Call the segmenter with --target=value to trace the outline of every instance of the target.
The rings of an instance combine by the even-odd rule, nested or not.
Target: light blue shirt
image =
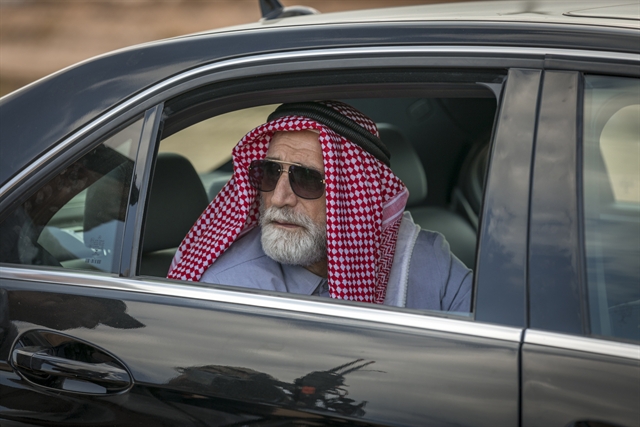
[[[260,228],[256,227],[234,243],[205,271],[200,280],[202,282],[300,294],[329,297],[329,292],[327,279],[320,277],[300,266],[280,264],[267,256],[262,249]],[[450,252],[448,243],[440,233],[423,230],[418,235],[410,262],[406,307],[415,309],[470,312],[472,272]]]

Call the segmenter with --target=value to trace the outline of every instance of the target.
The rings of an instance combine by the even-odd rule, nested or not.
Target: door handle
[[[131,382],[131,378],[126,370],[104,363],[90,363],[72,360],[60,357],[49,355],[47,348],[36,346],[15,349],[12,356],[15,366],[31,371],[37,374],[43,374],[68,377],[91,381],[105,382],[117,387],[127,387]]]

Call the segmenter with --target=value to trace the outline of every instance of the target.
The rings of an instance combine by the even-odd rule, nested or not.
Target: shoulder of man
[[[217,275],[242,267],[246,267],[248,265],[253,266],[257,265],[255,261],[264,258],[268,258],[262,249],[260,227],[256,227],[237,240],[222,254],[218,258],[205,272],[200,281],[209,281],[208,279],[213,278]]]
[[[464,307],[468,306],[472,275],[472,271],[452,254],[448,243],[443,235],[437,232],[425,230],[420,230],[412,254],[409,275],[409,285],[407,297],[407,307],[451,311],[469,311]]]

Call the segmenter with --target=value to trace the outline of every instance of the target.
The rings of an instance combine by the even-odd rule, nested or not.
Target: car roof
[[[526,0],[508,1],[491,1],[460,2],[384,8],[299,16],[294,19],[289,18],[265,20],[255,23],[226,28],[212,32],[271,27],[284,27],[310,25],[360,23],[369,22],[464,21],[543,23],[568,24],[630,28],[640,28],[640,6],[638,1],[620,0],[583,0],[578,2],[574,0],[565,1],[555,0]]]
[[[375,46],[406,44],[511,46],[546,47],[639,53],[638,36],[638,17],[629,1],[616,2],[494,1],[394,8],[302,16],[266,21],[148,43],[123,49],[93,58],[53,74],[0,99],[0,185],[4,186],[7,181],[36,158],[79,128],[156,83],[189,69],[225,59],[257,54],[330,47]]]

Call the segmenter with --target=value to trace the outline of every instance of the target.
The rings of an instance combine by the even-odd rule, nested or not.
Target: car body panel
[[[181,392],[200,395],[199,404],[224,414],[226,404],[235,411],[235,405],[248,405],[247,414],[263,413],[266,419],[277,414],[275,406],[291,409],[292,416],[309,413],[332,419],[357,419],[363,422],[421,426],[426,421],[433,425],[494,425],[517,423],[519,329],[475,325],[464,319],[432,318],[421,314],[387,315],[406,318],[420,327],[405,326],[341,317],[341,304],[301,301],[296,312],[251,305],[217,302],[215,292],[211,293],[209,301],[165,294],[152,296],[142,292],[100,289],[109,284],[94,279],[93,287],[56,285],[40,282],[48,274],[42,271],[37,282],[2,280],[8,308],[12,313],[15,337],[34,329],[56,330],[112,353],[129,369],[138,389],[161,389],[170,394]],[[315,314],[309,309],[312,304],[333,311],[335,315]],[[20,420],[8,405],[14,400],[6,399],[4,417]],[[277,305],[277,298],[264,296],[265,304]],[[194,291],[205,295],[206,287],[196,286]],[[376,309],[361,306],[374,317]],[[103,396],[106,405],[117,397]],[[327,390],[312,392],[312,388],[321,388],[324,383]],[[25,387],[37,395],[39,387]],[[40,310],[20,310],[26,305]],[[189,331],[184,330],[185,323],[191,325]],[[75,282],[83,283],[81,274]],[[100,398],[93,401],[100,408]],[[463,404],[466,411],[456,410]],[[483,337],[476,334],[484,329]]]
[[[581,422],[603,422],[607,425],[633,426],[640,422],[640,417],[637,410],[640,397],[640,352],[636,344],[614,343],[596,339],[577,337],[564,334],[549,333],[531,329],[526,332],[522,353],[523,386],[523,426],[556,425],[570,425]]]

